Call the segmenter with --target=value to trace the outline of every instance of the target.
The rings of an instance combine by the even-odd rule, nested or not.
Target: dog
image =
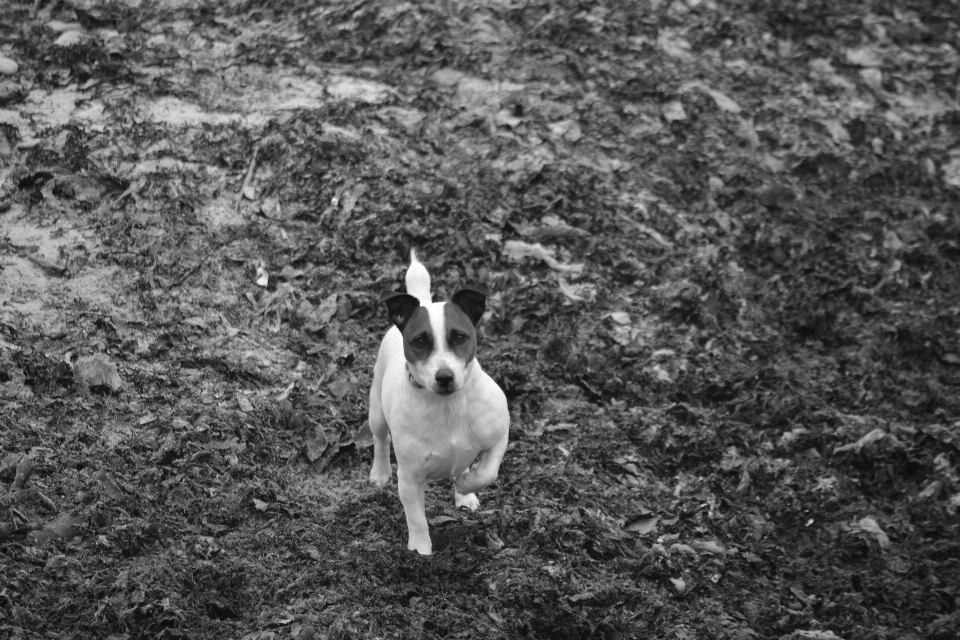
[[[374,458],[368,479],[381,488],[391,480],[390,438],[396,455],[398,490],[408,526],[408,549],[431,556],[432,544],[425,512],[425,481],[455,478],[455,505],[475,511],[480,505],[476,492],[495,481],[509,441],[509,414],[505,393],[477,362],[477,326],[485,312],[488,290],[482,286],[467,286],[457,291],[448,302],[432,302],[430,275],[413,250],[405,277],[407,293],[385,291],[379,301],[385,304],[392,325],[382,341],[375,366],[369,401],[369,426],[374,440]]]

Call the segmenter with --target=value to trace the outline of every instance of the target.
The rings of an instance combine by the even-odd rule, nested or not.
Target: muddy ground
[[[960,5],[956,0],[843,2],[811,0],[371,2],[136,0],[107,3],[12,0],[0,9],[0,638],[571,638],[945,640],[960,637]],[[389,322],[375,301],[382,290],[400,285],[408,249],[417,248],[442,296],[471,280],[494,290],[480,335],[480,360],[509,395],[512,445],[478,513],[455,511],[447,483],[427,492],[436,555],[425,559],[405,549],[405,524],[394,486],[380,491],[365,482],[373,452],[361,436],[375,351]]]

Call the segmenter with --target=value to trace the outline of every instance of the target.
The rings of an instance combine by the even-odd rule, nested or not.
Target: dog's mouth
[[[446,396],[451,395],[457,391],[457,389],[452,387],[439,387],[434,390],[437,395]]]

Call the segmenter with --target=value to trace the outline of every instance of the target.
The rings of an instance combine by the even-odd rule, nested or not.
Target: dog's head
[[[391,322],[400,329],[403,338],[404,355],[414,382],[439,395],[450,395],[463,387],[475,358],[477,343],[476,327],[485,310],[485,301],[490,292],[480,284],[458,290],[449,302],[435,302],[423,307],[417,298],[408,294],[390,291],[382,293],[380,301],[386,304]]]

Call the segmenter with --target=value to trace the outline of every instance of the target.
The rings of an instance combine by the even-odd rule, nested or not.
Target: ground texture
[[[0,638],[570,638],[948,640],[960,637],[960,4],[955,0],[424,1],[13,2],[0,6],[0,296]],[[379,491],[365,481],[373,452],[361,436],[372,364],[387,321],[376,297],[401,282],[408,249],[417,248],[442,296],[469,280],[494,289],[481,335],[480,359],[510,398],[512,442],[499,478],[476,513],[455,511],[449,484],[432,486],[427,498],[436,554],[424,559],[406,550],[403,514],[394,487]]]

